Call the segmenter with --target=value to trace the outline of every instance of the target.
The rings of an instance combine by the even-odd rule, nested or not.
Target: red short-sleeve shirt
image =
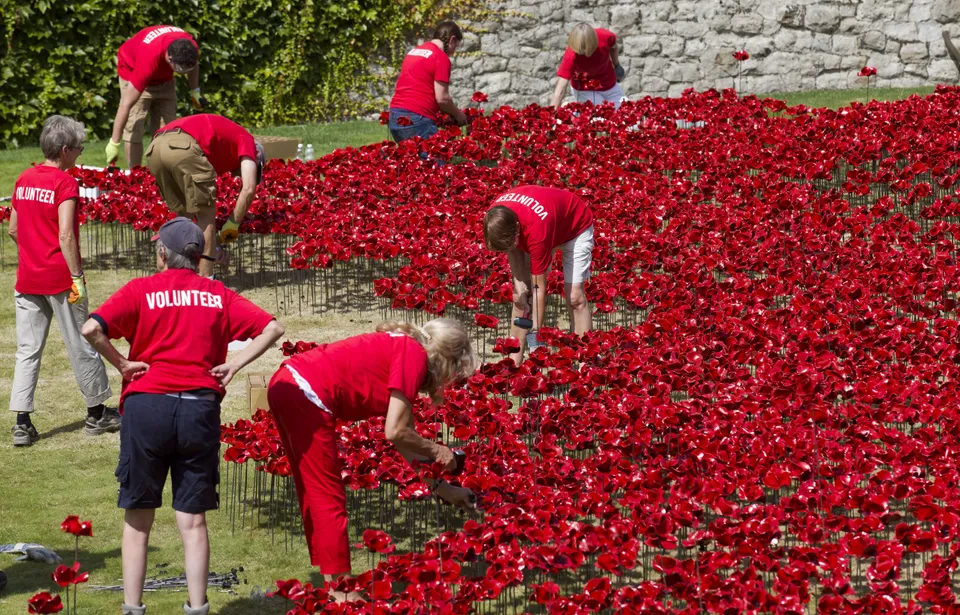
[[[55,167],[39,165],[23,172],[16,181],[11,205],[17,214],[17,243],[18,259],[16,291],[23,294],[54,295],[70,289],[72,285],[71,274],[61,251],[59,239],[59,205],[71,199],[79,200],[79,187],[75,178]],[[74,215],[73,231],[79,246],[79,215]]]
[[[575,194],[566,190],[532,185],[516,186],[495,199],[494,204],[508,207],[518,215],[520,226],[519,250],[530,254],[531,272],[534,276],[546,273],[551,263],[554,249],[579,235],[593,224],[593,214],[587,203]]]
[[[334,343],[321,345],[307,352],[293,356],[285,362],[298,372],[307,382],[327,408],[339,419],[354,421],[387,414],[392,389],[398,390],[413,403],[427,376],[427,355],[422,345],[409,336],[399,333],[372,333],[357,336]]]
[[[450,83],[451,63],[449,56],[440,47],[428,41],[410,51],[404,59],[393,97],[390,104],[390,109],[403,109],[437,121],[440,111],[436,98],[434,82]]]
[[[121,400],[132,393],[167,393],[206,389],[216,391],[222,396],[225,392],[218,379],[210,374],[210,369],[225,362],[229,342],[238,339],[245,339],[259,335],[274,317],[218,281],[209,279],[189,270],[175,269],[130,281],[90,315],[101,324],[110,339],[126,338],[130,345],[129,360],[146,362],[150,366],[146,373],[135,381],[124,383]]]
[[[195,139],[207,158],[218,174],[228,173],[239,169],[241,157],[246,156],[256,161],[256,150],[254,138],[245,128],[224,117],[213,114],[196,114],[180,118],[169,123],[156,132],[158,134],[178,128]]]
[[[572,88],[582,91],[602,91],[610,89],[616,85],[616,76],[610,53],[616,42],[616,35],[609,30],[597,28],[598,46],[594,53],[589,56],[580,56],[568,47],[565,52],[557,72],[558,77],[570,80]]]
[[[159,85],[174,79],[174,71],[165,58],[166,50],[175,39],[188,39],[197,48],[196,42],[190,34],[177,27],[166,25],[159,25],[145,28],[122,44],[117,54],[118,74],[121,78],[130,82],[137,90],[142,91],[148,86]]]

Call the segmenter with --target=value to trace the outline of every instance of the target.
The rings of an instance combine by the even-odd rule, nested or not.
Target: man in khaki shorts
[[[143,29],[121,46],[117,55],[121,97],[110,141],[106,148],[108,165],[114,163],[118,157],[122,136],[127,163],[131,168],[140,164],[143,152],[142,139],[145,131],[148,127],[151,134],[176,117],[176,88],[174,78],[175,73],[187,75],[194,109],[202,110],[204,99],[200,97],[198,60],[199,54],[197,44],[190,34],[177,27],[160,25]]]
[[[218,259],[218,243],[229,243],[237,239],[240,225],[261,181],[265,157],[263,148],[246,129],[226,118],[213,114],[195,114],[168,123],[157,132],[146,154],[148,166],[167,205],[177,215],[195,219],[205,238],[204,254],[199,266],[199,274],[212,278],[215,263]],[[216,223],[217,176],[224,173],[240,174],[242,185],[233,212],[224,225],[218,237]]]

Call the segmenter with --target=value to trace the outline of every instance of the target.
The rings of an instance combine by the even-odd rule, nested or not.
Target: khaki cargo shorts
[[[136,103],[131,107],[123,132],[123,140],[132,143],[142,143],[143,136],[147,128],[151,135],[164,125],[176,119],[176,89],[175,80],[155,86],[147,86]],[[130,82],[120,78],[121,97],[127,89],[133,87]],[[149,125],[147,122],[149,116]]]
[[[216,207],[216,172],[200,147],[192,136],[177,128],[161,133],[153,139],[146,152],[147,164],[164,199],[170,210],[179,215],[191,216],[204,209]]]

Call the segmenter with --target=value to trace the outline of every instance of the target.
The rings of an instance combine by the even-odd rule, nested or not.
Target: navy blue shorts
[[[120,455],[116,475],[120,484],[118,506],[123,509],[154,509],[162,506],[162,493],[168,471],[172,476],[173,508],[178,511],[195,514],[218,508],[220,421],[219,396],[212,391],[203,390],[170,395],[164,394],[133,394],[125,399],[121,435]]]

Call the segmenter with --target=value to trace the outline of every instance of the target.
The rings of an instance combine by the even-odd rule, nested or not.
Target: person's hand
[[[529,313],[532,307],[531,298],[531,294],[526,289],[522,290],[514,289],[514,307],[525,314],[525,315]]]
[[[458,126],[463,126],[469,124],[469,120],[464,111],[458,110],[454,118]]]
[[[136,361],[124,361],[120,368],[123,381],[128,382],[134,381],[143,376],[148,371],[149,367],[147,363]]]
[[[464,509],[473,510],[476,508],[476,495],[469,489],[451,485],[445,481],[440,481],[433,491],[436,495],[451,505]]]
[[[220,242],[226,244],[232,243],[238,239],[239,235],[239,225],[231,215],[220,230]]]
[[[196,111],[202,111],[207,104],[207,100],[201,95],[201,91],[199,87],[191,90],[190,91],[191,104]]]
[[[87,291],[83,274],[78,275],[80,276],[71,276],[72,281],[72,285],[70,293],[68,297],[68,303],[73,304],[84,301],[87,297]]]
[[[616,64],[614,68],[615,68],[615,73],[617,82],[621,82],[625,75],[625,70],[620,64]]]
[[[435,461],[443,465],[446,470],[450,471],[455,470],[457,466],[455,456],[453,452],[449,447],[441,445],[438,450],[435,457]]]
[[[226,387],[230,382],[234,376],[239,370],[239,366],[234,365],[228,361],[228,362],[222,364],[214,367],[210,370],[211,375],[212,375],[218,379],[223,387]]]
[[[115,142],[111,139],[108,143],[105,149],[107,164],[110,165],[115,163],[118,158],[120,149],[121,143]]]

